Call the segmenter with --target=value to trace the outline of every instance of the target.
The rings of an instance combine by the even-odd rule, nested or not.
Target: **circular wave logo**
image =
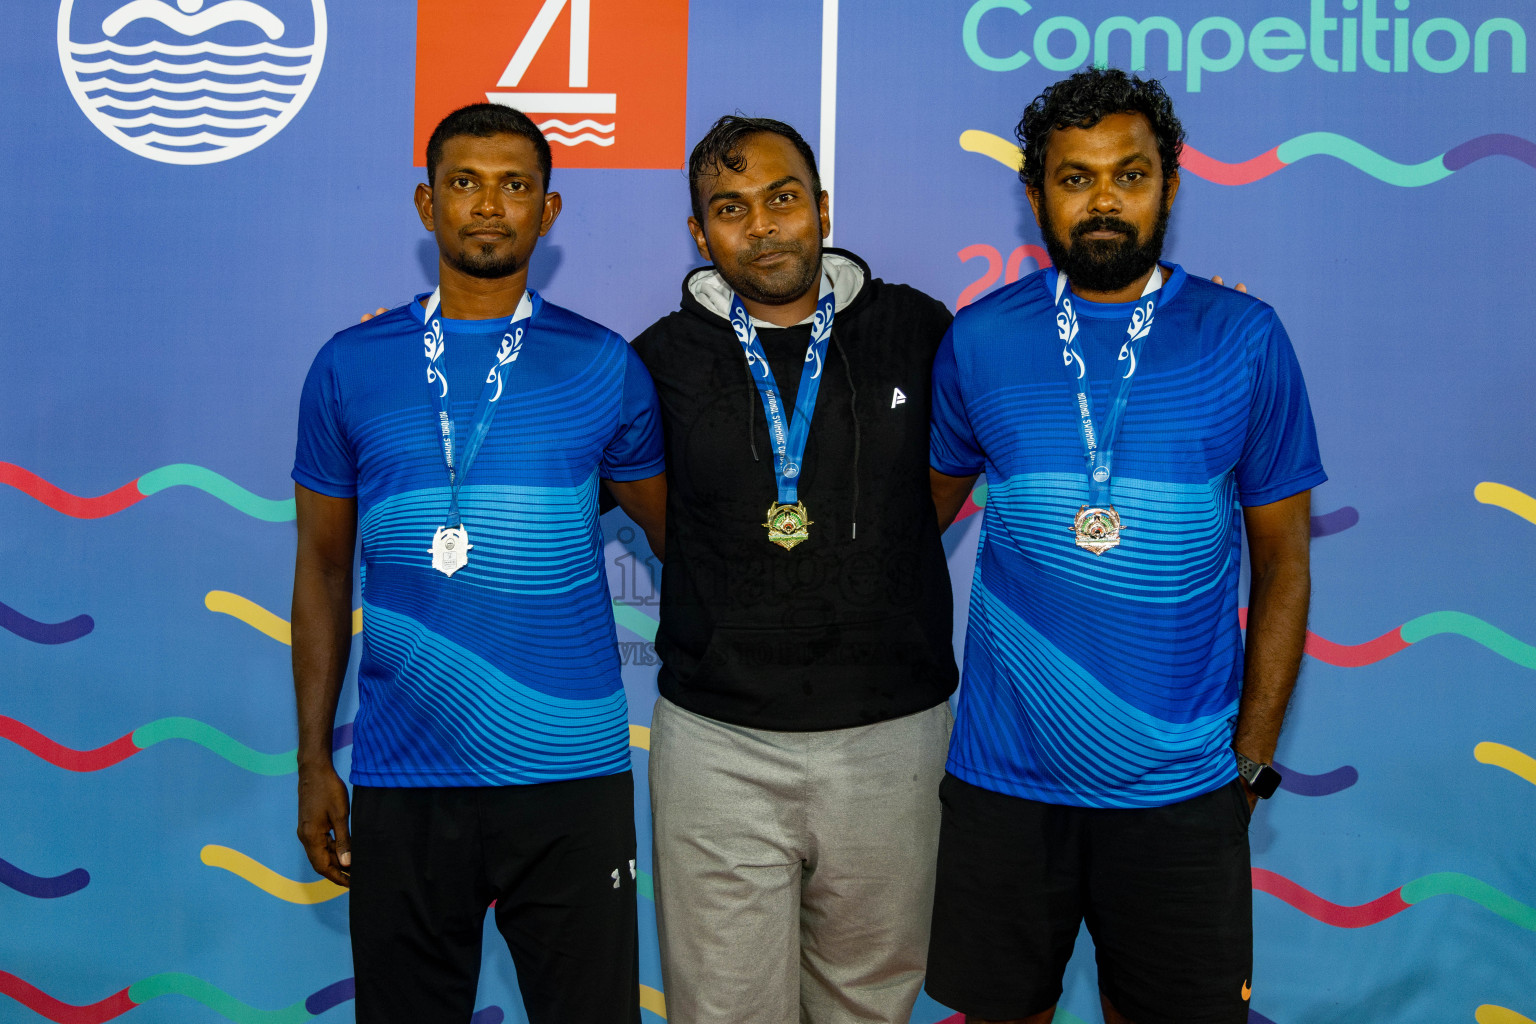
[[[159,0],[62,0],[58,21],[58,50],[66,82],[83,112],[102,133],[132,153],[167,164],[196,165],[225,161],[253,150],[280,132],[303,107],[320,73],[326,44],[327,26],[323,0],[268,0],[265,5],[249,0],[176,0],[175,5]]]

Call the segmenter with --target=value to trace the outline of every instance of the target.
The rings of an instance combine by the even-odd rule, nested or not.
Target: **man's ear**
[[[548,192],[544,199],[539,235],[544,236],[550,230],[563,209],[563,202],[559,192]]]
[[[700,257],[707,262],[714,263],[709,251],[706,237],[702,227],[694,216],[690,216],[687,221],[689,230],[693,237]]]
[[[822,190],[819,195],[818,208],[821,235],[824,240],[831,232],[830,210],[829,205],[830,199],[829,194],[826,190]]]
[[[1043,196],[1040,191],[1030,186],[1026,186],[1026,196],[1035,219],[1037,226],[1043,227],[1041,214],[1043,201]]]
[[[1179,188],[1180,178],[1178,171],[1176,170],[1169,179],[1167,187],[1167,194],[1165,202],[1166,207],[1171,208],[1175,197]]]
[[[430,233],[435,233],[435,222],[433,210],[433,195],[431,187],[424,183],[416,185],[414,197],[414,202],[423,227]]]

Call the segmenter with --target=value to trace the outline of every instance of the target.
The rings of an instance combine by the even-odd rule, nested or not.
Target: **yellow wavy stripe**
[[[634,724],[629,724],[629,742],[631,747],[637,747],[649,751],[650,747],[650,734],[651,730],[647,727]]]
[[[639,987],[640,1001],[641,1008],[649,1011],[665,1019],[666,1015],[665,999],[662,992],[641,983]],[[1505,1024],[1505,1022],[1499,1021],[1492,1024]]]
[[[1474,496],[1478,502],[1494,505],[1505,509],[1531,522],[1536,525],[1536,498],[1510,486],[1493,482],[1481,482],[1474,488]]]
[[[992,158],[1017,173],[1020,167],[1022,156],[1021,149],[1014,143],[988,132],[972,129],[961,132],[959,143],[962,149]]]
[[[1525,1016],[1507,1008],[1490,1004],[1485,1004],[1478,1007],[1475,1012],[1475,1021],[1479,1024],[1536,1024],[1536,1022]]]
[[[348,891],[325,878],[303,884],[282,876],[241,852],[227,847],[211,844],[202,848],[201,857],[202,863],[229,871],[272,896],[294,904],[317,904],[329,901]]]
[[[1536,759],[1514,748],[1502,744],[1489,741],[1484,741],[1477,744],[1474,750],[1474,758],[1479,762],[1499,767],[1509,771],[1536,786]]]
[[[214,589],[205,596],[205,605],[210,611],[230,615],[280,643],[291,646],[291,626],[289,622],[241,595]],[[362,608],[356,608],[352,615],[352,634],[357,636],[362,630]]]

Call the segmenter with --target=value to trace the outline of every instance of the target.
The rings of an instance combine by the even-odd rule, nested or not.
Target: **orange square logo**
[[[414,145],[416,166],[424,166],[426,142],[437,123],[452,110],[469,103],[489,101],[513,106],[529,115],[551,143],[555,168],[681,169],[684,165],[688,0],[418,0],[416,87]]]

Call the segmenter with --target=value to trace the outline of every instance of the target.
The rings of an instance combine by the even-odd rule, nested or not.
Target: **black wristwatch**
[[[1270,764],[1255,762],[1234,750],[1238,772],[1257,796],[1266,799],[1272,796],[1280,784],[1282,777]]]

